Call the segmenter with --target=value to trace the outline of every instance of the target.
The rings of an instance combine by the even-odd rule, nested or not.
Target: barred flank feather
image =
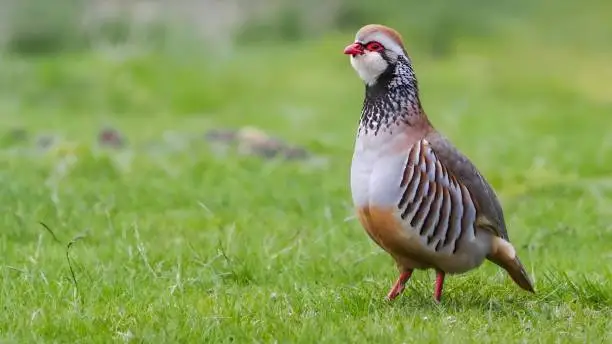
[[[408,153],[409,157],[402,182],[398,187],[403,187],[403,195],[397,207],[402,211],[401,218],[406,221],[426,239],[427,245],[436,252],[457,253],[463,240],[473,240],[475,236],[476,207],[469,192],[466,187],[458,182],[440,162],[429,144],[426,140],[421,140],[412,146]]]

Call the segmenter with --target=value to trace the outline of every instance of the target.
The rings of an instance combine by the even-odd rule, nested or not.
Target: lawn
[[[79,52],[39,58],[4,57],[0,62],[0,181],[0,253],[0,342],[185,342],[236,343],[259,342],[331,343],[354,342],[557,342],[596,343],[612,341],[612,104],[610,52],[539,40],[520,29],[504,39],[461,39],[455,54],[435,59],[407,42],[420,82],[422,100],[432,122],[473,160],[495,188],[504,206],[511,241],[535,282],[536,295],[521,291],[500,268],[490,263],[464,275],[448,277],[441,305],[432,302],[434,271],[416,272],[403,295],[390,304],[383,299],[398,274],[390,257],[373,244],[352,214],[348,175],[354,137],[364,88],[341,51],[353,33],[331,33],[315,40],[259,46],[246,45],[225,58],[193,54],[129,54]],[[307,160],[269,159],[216,148],[204,136],[209,129],[256,127],[293,144],[305,147],[313,156]],[[97,141],[98,130],[105,126],[116,128],[128,141],[121,148],[103,147]]]

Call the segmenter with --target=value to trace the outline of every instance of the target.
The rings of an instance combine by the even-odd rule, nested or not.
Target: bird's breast
[[[396,206],[401,197],[402,191],[400,186],[408,157],[408,146],[404,145],[405,138],[399,135],[385,137],[383,132],[380,136],[368,135],[357,135],[351,168],[351,188],[354,206],[359,207],[370,205],[380,207]]]

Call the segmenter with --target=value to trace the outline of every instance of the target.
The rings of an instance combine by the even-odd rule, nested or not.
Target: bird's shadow
[[[460,290],[448,290],[443,296],[440,302],[434,300],[431,290],[422,286],[411,286],[405,290],[403,294],[393,301],[383,300],[380,307],[386,307],[401,311],[408,309],[417,309],[421,311],[426,311],[443,314],[464,312],[470,310],[477,310],[483,312],[493,312],[501,316],[510,315],[516,312],[517,307],[525,303],[525,297],[518,297],[514,294],[506,295],[492,295],[473,289],[472,292]]]
[[[612,310],[612,288],[609,288],[608,283],[595,280],[572,278],[561,272],[547,272],[535,294],[523,291],[510,282],[484,288],[473,287],[483,284],[468,279],[449,288],[444,294],[440,303],[434,301],[431,286],[421,281],[413,281],[399,297],[393,301],[380,301],[380,307],[387,307],[397,310],[419,309],[421,311],[439,312],[443,314],[456,313],[473,310],[484,312],[500,317],[536,313],[570,304],[579,304],[583,307],[595,310]]]

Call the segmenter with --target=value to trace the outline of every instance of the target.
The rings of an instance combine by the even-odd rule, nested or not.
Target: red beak
[[[359,55],[363,54],[363,47],[360,43],[356,42],[347,46],[344,50],[344,54],[351,55],[356,56],[354,55]]]

